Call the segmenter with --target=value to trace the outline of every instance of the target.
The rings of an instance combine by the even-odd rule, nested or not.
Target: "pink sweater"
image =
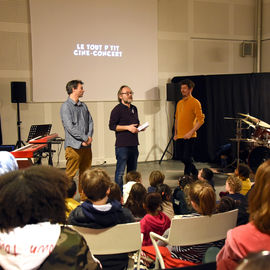
[[[256,228],[252,222],[248,222],[250,223],[240,226],[228,231],[226,241],[224,246],[218,254],[216,259],[217,261],[217,269],[225,269],[223,266],[225,261],[230,263],[237,263],[241,259],[245,257],[252,252],[257,252],[263,250],[270,250],[270,235],[261,232]]]
[[[147,246],[152,245],[152,244],[149,233],[152,231],[162,236],[166,229],[167,230],[170,226],[171,222],[167,215],[161,212],[158,212],[160,213],[156,216],[153,216],[149,214],[146,214],[140,222],[141,224],[141,231],[143,234],[143,241],[142,245],[145,246]]]

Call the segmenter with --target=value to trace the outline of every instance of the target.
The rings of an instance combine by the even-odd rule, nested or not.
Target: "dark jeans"
[[[191,174],[196,176],[198,175],[198,171],[193,163],[193,157],[192,159],[194,148],[195,142],[195,138],[191,138],[189,139],[180,139],[176,140],[176,144],[177,158],[181,160],[184,164],[185,166],[184,173],[185,175],[189,175]]]
[[[137,161],[139,153],[138,151],[138,147],[136,146],[131,146],[127,147],[115,147],[115,152],[117,161],[115,175],[115,182],[120,186],[121,192],[123,189],[123,177],[125,170],[126,166],[127,168],[127,173],[131,171],[133,171],[137,169]]]

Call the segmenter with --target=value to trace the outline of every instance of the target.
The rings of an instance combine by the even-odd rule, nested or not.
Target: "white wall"
[[[140,154],[139,161],[159,160],[170,138],[173,118],[174,105],[166,100],[166,84],[172,77],[177,76],[208,74],[237,73],[248,73],[253,71],[253,57],[240,57],[239,50],[240,43],[244,40],[254,41],[254,28],[255,0],[158,0],[158,61],[160,97],[161,101],[144,101],[136,102],[136,94],[134,103],[138,108],[141,122],[149,121],[150,125],[146,132],[140,134]],[[0,38],[1,42],[0,59],[0,111],[2,126],[3,144],[15,144],[17,140],[16,117],[16,104],[10,103],[10,81],[27,81],[27,99],[31,101],[31,81],[32,77],[29,14],[28,0],[0,0]],[[114,133],[108,130],[108,123],[110,112],[117,102],[87,102],[95,123],[95,129],[93,145],[93,164],[97,164],[102,162],[115,163],[114,150]],[[64,138],[64,134],[59,113],[61,103],[35,103],[21,104],[22,138],[26,140],[31,124],[52,123],[53,128],[52,132],[56,132]],[[269,20],[266,15],[270,13],[270,6],[269,1],[265,1],[267,6],[264,10],[265,20]],[[264,41],[265,53],[270,53],[270,41]],[[64,166],[64,151],[62,150],[60,157],[60,164]],[[268,61],[263,61],[265,71],[270,67]],[[270,27],[264,35],[270,35]],[[58,91],[65,91],[65,85]],[[95,89],[89,89],[85,85],[86,92]],[[50,88],[50,81],[46,87]],[[54,160],[58,159],[56,154]]]
[[[270,56],[270,0],[263,0],[262,28],[262,55],[261,68],[262,72],[270,72],[270,60],[269,62]]]

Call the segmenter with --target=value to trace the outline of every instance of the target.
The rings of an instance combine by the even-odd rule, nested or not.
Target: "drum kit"
[[[237,142],[237,168],[240,160],[239,156],[240,148],[240,142],[243,142],[249,144],[251,150],[248,159],[248,163],[253,172],[255,172],[260,164],[264,162],[265,160],[270,159],[270,125],[267,123],[259,119],[248,114],[237,113],[244,118],[236,118],[224,117],[224,119],[232,119],[237,120],[236,125],[236,137],[229,140]],[[250,129],[248,128],[252,128],[252,133],[250,138],[242,138],[242,130],[245,129]],[[243,123],[248,126],[245,128],[243,127]]]

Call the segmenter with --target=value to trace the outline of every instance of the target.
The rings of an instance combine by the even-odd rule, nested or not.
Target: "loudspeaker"
[[[176,102],[180,100],[182,97],[182,95],[180,89],[180,85],[177,83],[167,83],[167,89],[166,87],[167,93],[167,101],[176,101]]]
[[[26,82],[11,82],[11,102],[14,103],[26,103]]]

